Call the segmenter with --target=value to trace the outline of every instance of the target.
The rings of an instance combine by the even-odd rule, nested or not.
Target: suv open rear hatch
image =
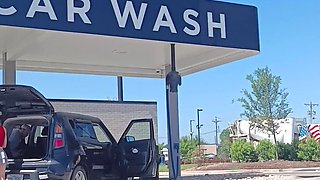
[[[55,111],[52,105],[42,94],[32,87],[28,86],[18,85],[0,85],[0,116],[2,123],[6,119],[10,117],[14,117],[20,115],[52,114]]]

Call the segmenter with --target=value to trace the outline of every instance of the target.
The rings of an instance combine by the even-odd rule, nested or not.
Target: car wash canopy
[[[172,64],[172,70],[168,75],[167,82],[167,99],[168,139],[171,162],[169,173],[170,179],[177,179],[180,173],[179,166],[179,128],[177,87],[170,87],[181,83],[172,79],[181,79],[176,70],[182,76],[255,55],[259,53],[259,41],[257,11],[255,7],[209,0],[138,0],[132,1],[122,0],[6,0],[0,2],[0,49],[3,53],[2,64],[5,83],[15,83],[15,70],[92,74],[122,76],[148,77],[155,78],[165,78]]]
[[[255,7],[215,1],[204,0],[196,1],[186,0],[182,1],[162,0],[137,0],[133,1],[101,0],[97,1],[83,0],[67,0],[63,1],[45,0],[27,0],[21,1],[16,0],[0,2],[0,36],[1,40],[0,49],[8,54],[8,60],[17,61],[17,69],[30,70],[120,75],[152,77],[164,77],[164,69],[169,62],[168,43],[177,43],[177,69],[183,75],[195,72],[228,62],[257,54],[259,50],[257,11]],[[67,34],[61,32],[73,32]]]

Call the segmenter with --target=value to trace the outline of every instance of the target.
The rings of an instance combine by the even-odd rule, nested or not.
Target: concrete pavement
[[[316,180],[320,180],[320,167],[318,168],[303,168],[281,169],[256,169],[246,170],[248,169],[240,170],[215,170],[197,171],[193,171],[185,170],[181,172],[181,179],[185,180],[192,179],[210,180],[229,179],[245,179],[249,178],[249,179],[257,177],[267,177],[265,179],[278,179],[276,178],[267,178],[270,177],[281,177],[281,179],[301,179]],[[160,172],[160,179],[168,179],[170,173],[166,172]]]

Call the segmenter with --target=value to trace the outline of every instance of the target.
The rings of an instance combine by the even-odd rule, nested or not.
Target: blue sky
[[[201,130],[203,139],[210,143],[214,143],[214,125],[212,121],[216,115],[222,121],[219,125],[221,130],[227,127],[228,123],[238,119],[243,110],[238,102],[232,104],[232,100],[242,96],[240,92],[244,88],[249,90],[250,84],[245,79],[246,75],[252,73],[258,68],[269,67],[274,75],[282,76],[282,88],[286,88],[289,93],[288,101],[293,110],[292,117],[307,117],[307,107],[303,104],[309,102],[320,103],[320,62],[320,0],[297,1],[285,0],[269,0],[265,1],[255,0],[228,0],[232,2],[253,5],[258,8],[259,18],[260,41],[261,53],[256,56],[210,69],[183,77],[179,92],[180,136],[189,135],[189,119],[196,119],[196,109],[201,107],[204,111],[200,113],[200,121],[204,125]],[[117,99],[117,77],[104,76],[27,72],[19,71],[17,75],[17,83],[31,85],[35,87],[49,98],[96,99]],[[137,100],[158,101],[159,142],[166,142],[166,136],[165,87],[163,79],[133,78],[124,78],[124,100]],[[320,114],[320,105],[314,109]]]

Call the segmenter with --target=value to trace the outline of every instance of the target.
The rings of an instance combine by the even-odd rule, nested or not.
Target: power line
[[[205,135],[214,133],[216,131],[208,131],[210,132],[201,133],[201,135]]]

